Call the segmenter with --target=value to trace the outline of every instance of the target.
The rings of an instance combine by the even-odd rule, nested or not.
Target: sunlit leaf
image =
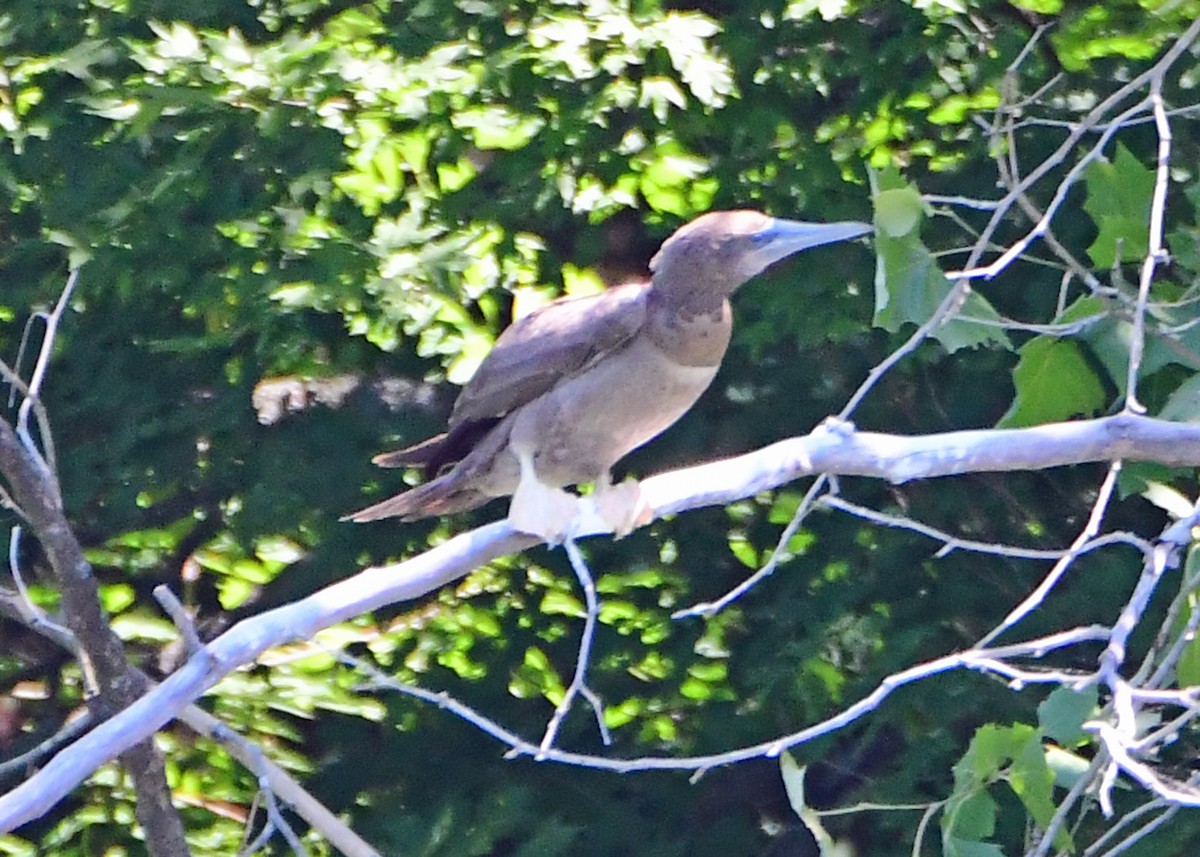
[[[923,207],[916,189],[905,182],[896,169],[892,167],[875,174],[876,240],[875,310],[873,324],[890,331],[899,331],[905,324],[922,325],[930,319],[950,292],[950,284],[919,237],[919,223],[923,216]],[[973,291],[967,291],[963,301],[930,333],[949,351],[989,344],[1009,347],[1008,338],[999,325],[999,316],[984,297]]]
[[[1105,391],[1078,346],[1073,341],[1049,337],[1036,337],[1021,347],[1019,361],[1013,372],[1013,380],[1016,391],[1012,405],[998,423],[999,427],[1015,427],[1035,425],[1062,420],[1081,415],[1090,416],[1106,404]]]

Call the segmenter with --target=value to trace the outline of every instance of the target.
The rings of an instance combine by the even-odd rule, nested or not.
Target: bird
[[[592,296],[559,298],[521,318],[504,330],[454,403],[445,432],[408,448],[378,455],[372,460],[382,467],[422,467],[428,481],[343,518],[361,523],[395,516],[407,521],[471,510],[497,497],[512,495],[508,517],[513,528],[555,544],[577,531],[625,533],[647,521],[636,483],[611,484],[611,467],[676,422],[712,383],[730,342],[732,325],[731,296],[739,287],[774,263],[802,250],[868,235],[873,227],[859,222],[812,223],[774,217],[749,209],[705,213],[673,232],[650,262],[650,282],[619,285]],[[563,489],[593,483],[593,494],[581,498]]]

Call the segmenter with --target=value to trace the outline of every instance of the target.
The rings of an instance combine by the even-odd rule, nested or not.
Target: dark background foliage
[[[1027,94],[1064,74],[1038,115],[1068,120],[1152,60],[1198,10],[1182,2],[1154,15],[1132,2],[521,2],[55,2],[12,0],[0,18],[0,352],[15,365],[21,338],[59,295],[70,265],[83,265],[45,392],[69,514],[103,582],[107,608],[135,655],[151,669],[171,629],[148,596],[159,582],[180,591],[207,633],[384,559],[401,557],[503,512],[499,504],[450,521],[350,526],[338,516],[400,487],[400,476],[370,467],[373,452],[436,432],[460,384],[520,304],[644,275],[650,254],[675,227],[705,209],[750,206],[788,217],[828,220],[870,217],[869,169],[896,165],[923,193],[995,198],[994,142],[979,123],[1010,85]],[[774,576],[713,619],[670,620],[672,610],[721,595],[767,558],[805,485],[585,545],[605,599],[592,676],[608,707],[617,745],[604,751],[583,707],[566,720],[565,746],[626,756],[718,752],[784,734],[838,711],[900,668],[972,644],[1034,586],[1045,566],[961,552],[935,559],[936,542],[827,511],[810,517]],[[789,808],[774,759],[710,771],[693,783],[684,774],[613,774],[504,759],[497,743],[444,712],[401,698],[358,693],[356,676],[319,649],[231,676],[204,703],[289,767],[384,854],[812,854],[811,839]],[[774,269],[738,294],[736,338],[716,383],[679,425],[620,465],[636,476],[744,451],[806,431],[842,406],[870,369],[913,330],[873,327],[874,259],[865,244],[820,248]],[[459,588],[353,623],[324,645],[347,648],[400,678],[449,693],[525,735],[539,735],[574,664],[582,604],[563,553],[539,549],[480,570]],[[981,723],[1033,722],[1042,691],[1018,692],[977,674],[948,674],[900,692],[860,724],[801,748],[813,805],[942,800],[952,788],[952,769]],[[847,479],[842,496],[976,540],[1060,548],[1079,532],[1103,469],[1083,466],[1067,472],[967,476],[900,487]],[[1016,351],[996,344],[950,352],[930,341],[887,377],[853,416],[860,428],[911,434],[995,425],[1013,404]],[[54,731],[81,701],[79,671],[7,619],[0,622],[0,693],[19,699],[20,732],[0,739],[0,751],[14,756]],[[241,823],[210,811],[218,801],[246,808],[256,784],[215,746],[178,728],[168,735],[172,777],[197,854],[231,854]],[[127,787],[111,771],[11,841],[51,854],[99,854],[108,846],[134,848]],[[1030,634],[1112,618],[1140,570],[1134,554],[1092,557],[1027,625]],[[982,289],[1006,318],[1053,318],[1061,272],[1033,264]],[[871,855],[909,854],[917,812],[867,812],[827,819],[832,834]],[[937,216],[922,235],[946,269],[963,263],[964,223]],[[1163,513],[1135,495],[1117,505],[1110,527],[1156,532]],[[1018,137],[1021,159],[1036,164],[1062,137],[1031,124]],[[1181,819],[1145,853],[1184,853],[1196,826]],[[1097,226],[1081,213],[1055,224],[1061,241],[1086,247]],[[1142,164],[1153,162],[1152,127],[1121,137]],[[1183,374],[1177,365],[1147,387],[1159,406]],[[996,842],[1020,842],[1025,819],[1006,811]],[[1175,163],[1196,163],[1196,137],[1178,133]],[[1010,78],[1004,76],[1043,24],[1050,26]],[[1173,81],[1172,103],[1189,104],[1187,82]],[[1014,221],[995,237],[1004,244],[1028,227]],[[966,212],[966,227],[980,228],[987,212]],[[1103,411],[1119,391],[1105,379]]]

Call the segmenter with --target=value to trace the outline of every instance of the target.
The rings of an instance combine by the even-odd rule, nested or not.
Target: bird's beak
[[[774,218],[766,227],[752,236],[754,248],[750,255],[756,268],[761,270],[779,260],[798,252],[819,246],[848,240],[871,233],[874,227],[862,222],[811,223]]]

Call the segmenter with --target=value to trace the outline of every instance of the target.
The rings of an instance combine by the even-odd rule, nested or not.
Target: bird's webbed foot
[[[651,513],[638,484],[632,481],[613,486],[606,474],[596,482],[596,489],[591,495],[581,498],[559,488],[547,485],[538,479],[530,456],[520,453],[521,477],[509,507],[508,520],[514,529],[539,537],[548,544],[557,545],[570,537],[611,532],[621,539],[635,528],[649,522]]]
[[[586,531],[612,532],[618,540],[629,534],[632,530],[649,522],[653,516],[637,481],[626,481],[614,486],[606,476],[596,483],[595,490],[592,494],[580,500],[581,512],[579,517],[591,525]]]
[[[508,521],[515,530],[536,536],[552,546],[581,531],[578,522],[580,507],[579,498],[569,492],[545,484],[535,479],[522,479],[512,497],[508,514]]]

